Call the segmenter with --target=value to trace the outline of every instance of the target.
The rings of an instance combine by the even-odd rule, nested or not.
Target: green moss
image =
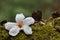
[[[0,40],[60,40],[60,33],[55,30],[57,29],[53,28],[54,27],[50,24],[45,25],[44,27],[40,26],[36,25],[38,26],[34,26],[32,25],[31,27],[33,31],[33,34],[31,35],[26,35],[22,30],[17,36],[13,37],[8,34],[8,31],[3,27],[5,26],[0,26]]]
[[[7,31],[5,30],[3,26],[0,26],[0,40],[4,40],[8,38],[8,36],[9,36]]]

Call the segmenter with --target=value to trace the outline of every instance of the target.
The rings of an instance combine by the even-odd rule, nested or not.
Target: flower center
[[[17,23],[18,27],[20,27],[21,28],[23,24],[21,23]]]

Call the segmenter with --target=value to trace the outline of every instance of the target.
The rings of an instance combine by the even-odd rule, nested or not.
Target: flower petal
[[[11,36],[16,36],[19,32],[21,29],[17,26],[16,26],[10,30],[9,33]]]
[[[17,24],[12,22],[7,22],[5,25],[5,29],[9,30],[15,26]]]
[[[23,24],[28,25],[30,25],[34,23],[36,21],[31,17],[29,17],[23,20]]]
[[[25,16],[24,17],[23,13],[19,14],[17,14],[15,20],[17,21],[15,22],[20,22],[24,20]]]
[[[24,25],[22,30],[28,35],[32,34],[32,30],[31,27],[30,27],[26,25]]]

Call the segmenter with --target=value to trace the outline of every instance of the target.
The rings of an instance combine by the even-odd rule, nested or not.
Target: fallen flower
[[[20,14],[17,14],[15,19],[16,21],[16,23],[11,22],[7,22],[5,25],[5,29],[9,30],[9,35],[14,36],[16,36],[19,32],[20,31],[22,30],[26,33],[24,34],[30,35],[28,34],[32,34],[32,30],[31,27],[28,26],[32,24],[36,21],[31,17],[24,18],[26,17],[23,15],[23,13]]]

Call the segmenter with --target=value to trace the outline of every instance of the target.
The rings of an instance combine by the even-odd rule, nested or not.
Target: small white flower
[[[7,22],[5,25],[5,29],[9,30],[9,35],[14,36],[15,36],[20,32],[18,31],[22,30],[26,33],[24,34],[30,35],[28,34],[32,34],[32,30],[30,26],[29,28],[29,25],[33,24],[35,20],[31,17],[24,18],[26,17],[21,13],[22,14],[17,14],[15,19],[16,21],[16,23],[11,22]]]

